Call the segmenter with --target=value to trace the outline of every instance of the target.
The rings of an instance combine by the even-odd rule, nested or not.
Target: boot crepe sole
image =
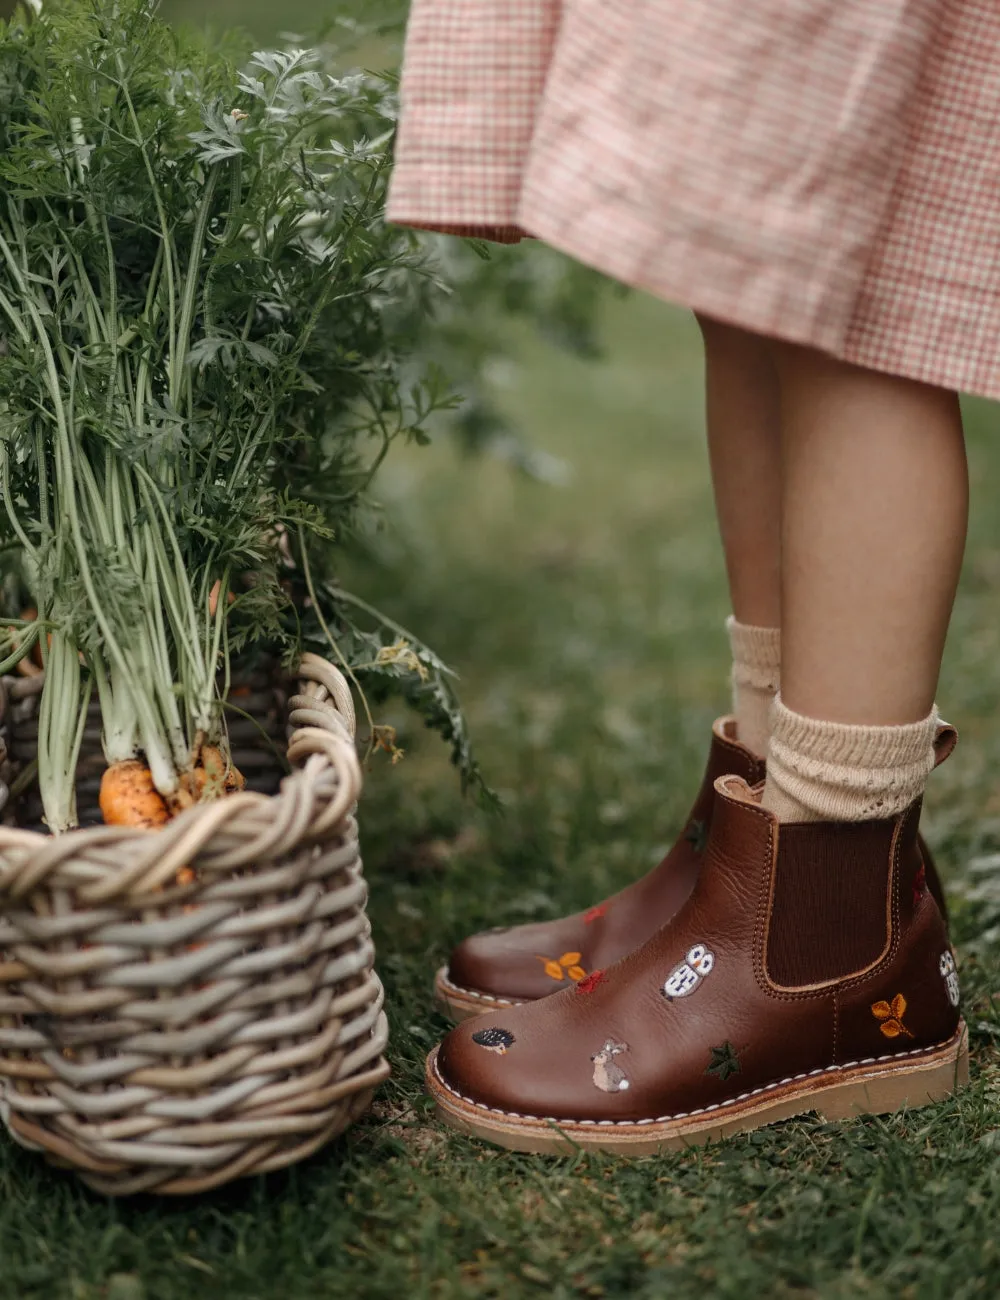
[[[434,990],[436,1003],[441,1012],[453,1021],[458,1022],[499,1009],[520,1005],[523,1000],[508,999],[463,987],[453,983],[448,976],[448,966],[443,966],[436,972]]]
[[[728,1101],[683,1114],[639,1121],[582,1121],[524,1116],[478,1104],[454,1091],[439,1072],[436,1047],[427,1058],[426,1086],[436,1103],[440,1117],[452,1128],[512,1150],[566,1155],[579,1148],[635,1157],[704,1143],[765,1126],[776,1121],[814,1112],[827,1121],[918,1107],[945,1099],[969,1080],[967,1026],[962,1021],[953,1038],[934,1048],[868,1059],[784,1079]]]

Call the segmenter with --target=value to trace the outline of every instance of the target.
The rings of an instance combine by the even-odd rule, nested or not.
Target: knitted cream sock
[[[770,709],[780,682],[780,629],[744,625],[731,616],[726,624],[730,639],[733,662],[732,678],[733,708],[737,725],[737,739],[761,758],[766,753],[770,729]]]
[[[934,741],[940,721],[936,711],[918,723],[895,726],[858,726],[814,720],[789,710],[777,695],[773,705],[763,806],[785,822],[837,821],[846,822],[885,819],[906,810],[923,792],[927,777],[935,763]]]

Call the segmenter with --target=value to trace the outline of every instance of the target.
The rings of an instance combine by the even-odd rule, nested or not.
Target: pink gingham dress
[[[1000,399],[1000,0],[413,0],[401,88],[402,110],[388,214],[394,222],[509,242],[530,234],[625,282],[758,332],[818,347],[852,363]]]

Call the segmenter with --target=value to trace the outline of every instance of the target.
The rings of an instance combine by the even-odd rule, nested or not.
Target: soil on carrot
[[[405,623],[416,625],[457,667],[487,774],[503,798],[504,816],[494,819],[462,801],[440,746],[398,709],[386,714],[408,756],[397,766],[377,762],[369,776],[362,821],[379,968],[387,987],[394,1074],[368,1119],[302,1167],[188,1202],[105,1202],[6,1139],[0,1141],[0,1300],[308,1300],[312,1297],[705,1297],[966,1297],[995,1295],[1000,1253],[995,1227],[1000,1198],[1000,883],[991,855],[1000,853],[1000,617],[1000,413],[976,401],[967,406],[975,500],[972,537],[939,701],[963,742],[931,783],[925,824],[951,890],[965,1009],[973,1033],[973,1083],[958,1099],[910,1114],[829,1125],[808,1117],[702,1150],[631,1162],[600,1157],[534,1158],[502,1153],[439,1127],[422,1092],[422,1058],[446,1027],[432,1008],[432,974],[451,944],[471,929],[546,917],[593,903],[657,860],[688,809],[712,718],[726,703],[725,588],[710,499],[700,406],[701,371],[696,333],[684,315],[637,297],[606,304],[604,358],[588,364],[530,342],[494,383],[529,438],[566,464],[563,487],[528,481],[496,461],[463,459],[447,441],[401,456],[380,485],[388,525],[371,543],[381,562],[359,566],[351,581]]]

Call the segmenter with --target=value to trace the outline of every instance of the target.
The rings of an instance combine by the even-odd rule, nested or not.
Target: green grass
[[[0,1141],[0,1300],[279,1300],[451,1297],[873,1297],[992,1297],[999,1289],[1000,1020],[989,994],[1000,987],[1000,951],[986,906],[963,898],[969,858],[1000,848],[998,697],[1000,550],[1000,419],[990,406],[968,408],[977,515],[940,700],[965,737],[955,757],[932,780],[926,824],[953,888],[967,1015],[974,1028],[974,1083],[959,1099],[908,1115],[844,1124],[794,1121],[703,1150],[643,1160],[526,1158],[453,1136],[434,1121],[421,1088],[423,1055],[446,1027],[431,1008],[431,975],[451,943],[473,928],[551,915],[596,900],[654,862],[679,825],[698,777],[711,718],[726,705],[725,586],[712,513],[700,407],[700,360],[695,331],[681,314],[638,297],[606,304],[607,356],[587,364],[524,340],[518,362],[495,378],[508,408],[538,444],[564,460],[572,475],[562,489],[526,481],[493,461],[464,461],[447,442],[400,455],[381,481],[388,525],[375,541],[384,563],[351,576],[458,665],[485,769],[505,798],[506,816],[492,821],[461,800],[438,745],[403,716],[393,717],[409,755],[401,766],[371,773],[362,814],[380,970],[387,984],[394,1074],[371,1115],[348,1136],[297,1169],[186,1202],[106,1202],[7,1141]]]

